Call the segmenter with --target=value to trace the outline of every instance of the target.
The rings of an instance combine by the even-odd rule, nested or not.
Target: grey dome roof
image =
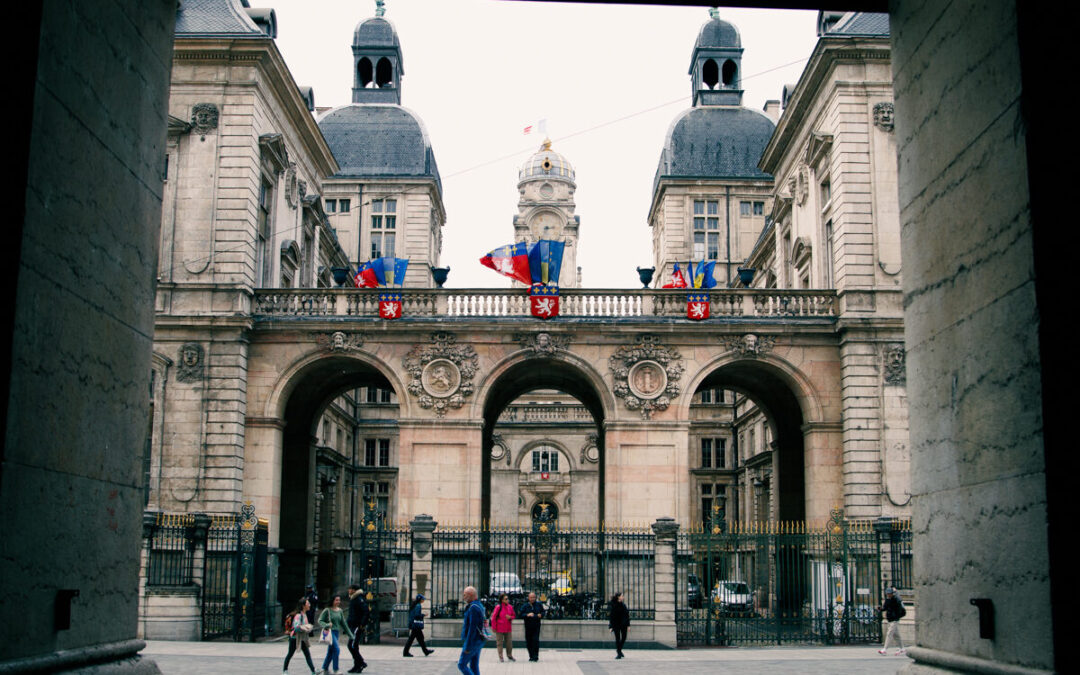
[[[660,177],[727,178],[768,179],[772,177],[758,168],[758,162],[774,131],[774,123],[763,114],[746,108],[706,106],[688,109],[674,119],[669,129],[661,155],[654,183],[654,194]]]
[[[547,140],[536,153],[529,158],[519,169],[519,183],[532,179],[553,179],[567,181],[573,184],[575,180],[575,172],[568,160],[561,154],[552,150],[550,140]]]
[[[400,47],[398,36],[396,31],[391,23],[382,17],[373,17],[361,22],[354,31],[353,46],[376,47],[381,46],[390,47]]]
[[[718,18],[714,18],[704,24],[700,30],[694,48],[741,48],[741,38],[735,26]]]
[[[268,36],[255,23],[238,0],[186,0],[177,7],[174,34],[178,36],[217,36],[263,38]]]
[[[395,104],[352,104],[330,110],[318,120],[318,124],[340,168],[335,177],[378,177],[429,176],[434,178],[441,194],[441,181],[429,139],[421,120],[409,110]]]

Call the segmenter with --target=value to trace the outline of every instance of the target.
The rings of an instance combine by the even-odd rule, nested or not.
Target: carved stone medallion
[[[178,362],[176,380],[182,382],[193,382],[201,380],[203,376],[204,366],[204,349],[199,343],[193,342],[189,342],[182,345],[180,350]]]
[[[511,466],[511,454],[504,438],[501,434],[492,434],[492,439],[491,458],[492,462],[505,462],[506,466]]]
[[[726,336],[720,338],[728,350],[737,352],[741,357],[748,358],[753,358],[765,355],[770,352],[775,345],[775,337],[749,333],[742,336]]]
[[[540,332],[533,334],[515,334],[513,339],[521,344],[522,349],[531,351],[533,355],[552,355],[561,350],[565,350],[570,340],[569,336],[563,335],[555,335],[545,332]]]
[[[340,331],[336,331],[331,333],[319,333],[315,334],[316,341],[320,348],[331,352],[338,351],[346,351],[359,350],[362,346],[364,342],[364,338],[363,334],[357,333],[347,333]]]
[[[191,123],[193,130],[198,133],[204,140],[207,133],[217,128],[218,126],[219,113],[216,105],[211,103],[197,103],[192,107]]]
[[[885,383],[893,385],[906,385],[906,353],[903,345],[893,345],[886,345],[883,350],[883,374]]]
[[[653,411],[668,409],[673,398],[678,396],[680,389],[679,381],[684,369],[681,355],[675,349],[662,345],[657,337],[643,334],[634,345],[620,347],[609,359],[609,365],[614,381],[613,391],[630,410],[639,410],[643,419],[649,419]]]
[[[873,108],[873,115],[874,125],[887,132],[893,131],[894,127],[894,104],[891,102],[877,102]]]
[[[461,379],[460,371],[453,362],[447,359],[437,359],[428,363],[423,369],[421,377],[421,382],[424,389],[429,395],[436,397],[449,397],[458,389]]]
[[[284,174],[284,189],[286,200],[290,207],[296,208],[298,203],[298,181],[296,163],[290,163]]]
[[[478,356],[471,345],[457,345],[455,335],[445,332],[431,334],[431,343],[426,345],[415,345],[402,360],[403,366],[412,378],[406,389],[416,398],[421,408],[433,410],[438,417],[443,417],[449,408],[459,409],[465,404],[465,399],[473,393],[472,379],[478,367]]]
[[[579,463],[583,465],[586,463],[598,463],[599,459],[598,436],[596,433],[590,433],[581,449]]]

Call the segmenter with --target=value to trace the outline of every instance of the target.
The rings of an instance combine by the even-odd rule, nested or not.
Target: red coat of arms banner
[[[710,314],[710,303],[708,293],[688,293],[687,310],[687,318],[693,320],[704,320],[709,318]]]
[[[379,293],[379,316],[384,319],[391,320],[401,318],[402,314],[402,304],[403,294],[399,292],[392,292],[388,293]]]
[[[559,292],[557,286],[538,284],[533,284],[529,290],[531,314],[535,317],[543,319],[549,319],[558,315],[559,311]]]

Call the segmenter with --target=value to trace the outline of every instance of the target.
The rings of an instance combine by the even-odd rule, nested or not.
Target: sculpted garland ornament
[[[614,381],[613,391],[630,410],[639,410],[643,419],[649,419],[654,411],[666,410],[680,391],[679,381],[684,369],[681,356],[677,350],[662,345],[657,337],[643,334],[635,345],[620,347],[609,359],[609,365]]]
[[[415,345],[403,359],[403,366],[412,378],[406,387],[423,409],[433,409],[437,417],[443,417],[448,408],[462,408],[466,398],[473,393],[472,379],[476,372],[478,364],[478,356],[471,345],[457,345],[455,336],[451,333],[439,332],[431,335],[431,345]]]

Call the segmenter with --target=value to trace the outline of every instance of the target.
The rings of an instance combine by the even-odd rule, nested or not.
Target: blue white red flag
[[[481,264],[494,270],[499,273],[519,281],[525,284],[532,284],[530,269],[528,245],[524,242],[519,242],[514,244],[503,246],[493,250],[480,259]]]

